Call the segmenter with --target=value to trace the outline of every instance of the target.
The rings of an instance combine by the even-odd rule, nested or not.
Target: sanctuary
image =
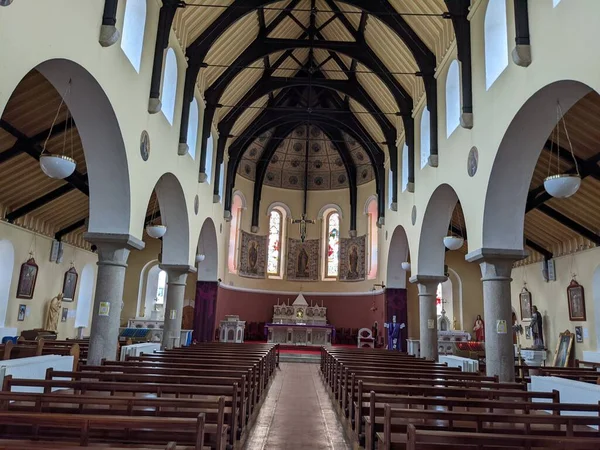
[[[265,333],[267,336],[268,343],[273,343],[295,345],[322,346],[330,346],[335,335],[335,328],[327,324],[326,314],[327,307],[309,305],[301,292],[292,304],[278,304],[273,307],[274,312],[272,322],[265,324]]]

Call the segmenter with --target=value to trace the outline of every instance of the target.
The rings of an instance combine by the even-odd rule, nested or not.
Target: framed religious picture
[[[67,321],[69,309],[68,308],[64,308],[62,309],[61,322],[65,322]]]
[[[569,317],[571,321],[586,321],[586,313],[584,295],[584,290],[582,286],[574,280],[572,280],[567,290],[568,305],[569,313]]]
[[[18,316],[17,320],[19,321],[23,321],[25,320],[26,312],[26,305],[24,304],[20,304],[19,307],[18,312]]]
[[[583,343],[583,327],[581,326],[576,326],[575,329],[575,335],[576,343]]]
[[[75,267],[71,267],[64,275],[63,291],[63,302],[72,302],[74,298],[78,279],[78,275]]]
[[[553,367],[567,367],[569,366],[572,349],[575,335],[568,330],[559,334],[559,339],[556,350],[554,354]]]
[[[530,291],[525,287],[523,287],[519,295],[520,303],[520,307],[521,317],[522,321],[530,321],[532,318],[532,297]]]
[[[33,298],[36,282],[38,271],[38,266],[35,262],[34,258],[32,257],[22,264],[20,272],[18,284],[17,289],[16,297],[22,299],[31,299]]]

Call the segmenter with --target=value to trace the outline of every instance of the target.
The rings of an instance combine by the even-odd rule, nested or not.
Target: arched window
[[[166,299],[167,276],[166,271],[160,270],[158,277],[158,281],[156,291],[156,304],[164,304]]]
[[[211,183],[213,163],[213,144],[212,132],[208,137],[206,149],[205,171],[207,178],[207,183],[209,184]]]
[[[555,7],[559,4],[561,0],[553,0],[553,7]]]
[[[178,76],[177,59],[174,50],[169,47],[166,54],[161,99],[162,107],[162,111],[170,124],[172,125],[174,120],[175,104],[176,100]]]
[[[219,190],[220,202],[223,203],[224,191],[225,171],[225,161],[222,161],[220,167]]]
[[[402,184],[401,189],[403,193],[407,190],[409,181],[409,151],[408,147],[405,142],[402,149]]]
[[[281,276],[281,246],[283,236],[282,231],[283,216],[282,212],[277,209],[273,209],[269,215],[268,253],[267,268],[267,274],[271,276]]]
[[[429,159],[431,153],[430,144],[430,115],[429,111],[427,107],[425,107],[421,115],[420,132],[420,142],[421,164],[421,169],[428,165]]]
[[[147,0],[127,0],[126,2],[121,41],[121,47],[127,57],[135,69],[139,74],[140,69],[143,46],[145,25],[146,21],[146,4]]]
[[[446,125],[447,137],[449,137],[460,124],[461,99],[460,96],[460,84],[459,65],[456,59],[451,62],[447,75],[446,82]]]
[[[237,269],[239,248],[239,240],[243,211],[245,207],[245,200],[240,193],[236,192],[233,197],[231,209],[230,235],[228,253],[228,268],[231,273],[237,273]]]
[[[368,220],[368,235],[367,233],[368,240],[367,244],[368,248],[368,279],[374,279],[377,277],[378,261],[378,238],[377,217],[378,215],[376,198],[371,198],[368,202],[366,209]]]
[[[485,64],[486,84],[487,91],[508,65],[508,36],[507,23],[506,0],[489,0],[484,21]]]
[[[79,286],[79,290],[77,298],[75,324],[75,328],[83,327],[84,328],[89,326],[90,313],[94,292],[95,271],[93,263],[87,263],[82,270],[81,280]]]
[[[326,267],[325,278],[337,278],[339,270],[339,252],[340,230],[340,214],[336,211],[331,211],[326,217],[326,228],[325,241],[327,242],[326,253]]]
[[[198,102],[196,98],[194,98],[190,105],[189,118],[188,132],[187,137],[187,142],[189,150],[189,154],[194,160],[196,153],[197,139],[199,123],[199,111]]]
[[[12,244],[9,240],[0,240],[0,328],[4,327],[10,294],[11,285],[14,267],[14,248]]]
[[[388,174],[388,208],[391,209],[392,207],[393,200],[394,188],[393,177],[394,175],[391,169],[389,169]]]

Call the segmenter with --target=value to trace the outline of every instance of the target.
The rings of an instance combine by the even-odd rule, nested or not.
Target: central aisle
[[[344,438],[344,432],[332,408],[332,404],[320,378],[318,364],[296,363],[281,363],[280,367],[245,445],[245,450],[280,450],[321,449],[350,450]]]

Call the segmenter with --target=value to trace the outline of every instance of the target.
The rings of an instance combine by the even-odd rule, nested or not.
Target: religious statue
[[[513,344],[518,344],[517,329],[518,331],[518,320],[515,312],[513,310],[512,315],[512,320],[513,340]]]
[[[478,342],[482,342],[485,341],[485,324],[481,317],[481,315],[478,315],[474,324],[474,326],[473,330],[475,333],[476,339],[474,339]]]
[[[351,249],[348,258],[349,266],[348,279],[354,279],[358,278],[358,252],[357,247],[355,244]]]
[[[532,312],[531,329],[533,337],[534,342],[533,347],[535,349],[544,349],[543,334],[543,326],[542,317],[536,306],[532,306]]]
[[[400,351],[401,346],[399,341],[400,337],[400,331],[406,327],[404,323],[398,325],[397,321],[395,314],[392,318],[392,323],[386,323],[384,328],[388,328],[388,350]]]
[[[258,254],[257,245],[256,241],[251,241],[250,243],[250,247],[248,251],[248,264],[249,272],[252,273],[256,274],[257,272],[257,262]]]
[[[296,277],[309,277],[308,262],[309,258],[307,253],[304,247],[302,247],[298,254],[297,260],[297,264]]]
[[[372,326],[371,330],[373,339],[374,339],[375,347],[377,347],[378,337],[378,323],[379,322],[375,321]]]
[[[45,326],[45,330],[50,331],[56,332],[61,311],[63,295],[64,294],[60,293],[52,299],[49,303],[48,310]]]

